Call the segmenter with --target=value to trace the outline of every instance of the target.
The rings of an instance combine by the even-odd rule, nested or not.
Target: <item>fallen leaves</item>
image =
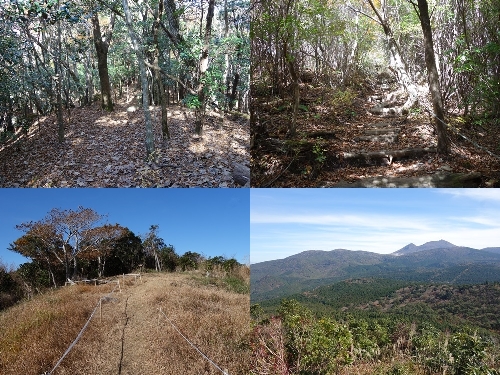
[[[147,160],[145,148],[145,129],[142,109],[127,111],[130,107],[117,104],[114,112],[109,113],[96,106],[79,108],[72,111],[70,124],[66,128],[64,144],[59,144],[57,140],[57,128],[55,116],[40,118],[38,126],[33,126],[27,136],[0,146],[0,186],[5,187],[230,187],[241,187],[231,176],[235,164],[249,165],[249,125],[247,120],[231,116],[231,120],[214,113],[208,113],[205,120],[203,137],[194,136],[194,115],[188,110],[177,106],[169,108],[169,127],[171,139],[163,140],[161,136],[160,119],[161,115],[159,107],[151,107],[154,125],[155,153]]]

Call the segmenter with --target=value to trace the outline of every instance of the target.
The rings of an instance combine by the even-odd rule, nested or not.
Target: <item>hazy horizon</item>
[[[251,264],[284,258],[309,250],[331,251],[337,249],[345,249],[355,251],[367,251],[382,254],[392,253],[411,243],[418,246],[431,241],[445,240],[455,245],[478,249],[500,246],[498,235],[500,231],[500,192],[493,190],[463,189],[262,189],[251,190],[250,207],[250,244]]]

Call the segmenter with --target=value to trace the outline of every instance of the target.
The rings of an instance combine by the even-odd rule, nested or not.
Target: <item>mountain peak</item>
[[[391,254],[396,255],[404,255],[416,252],[434,249],[443,248],[453,248],[457,246],[447,241],[441,239],[437,241],[432,241],[424,243],[423,245],[417,246],[415,244],[411,243]]]

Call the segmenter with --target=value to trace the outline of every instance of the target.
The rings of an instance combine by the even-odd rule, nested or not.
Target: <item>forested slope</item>
[[[252,272],[251,295],[253,303],[268,299],[283,297],[347,279],[371,277],[411,281],[462,284],[480,283],[488,281],[500,281],[500,255],[493,252],[452,245],[444,248],[430,248],[422,251],[412,252],[402,255],[380,254],[363,251],[352,251],[340,249],[331,251],[307,251],[282,259],[259,263],[251,265]],[[441,242],[429,242],[439,244]]]

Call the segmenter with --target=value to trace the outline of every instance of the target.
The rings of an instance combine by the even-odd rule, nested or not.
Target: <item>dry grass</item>
[[[11,374],[39,374],[45,371],[49,371],[76,336],[87,319],[102,294],[108,290],[110,286],[91,287],[87,286],[77,286],[70,288],[65,288],[42,295],[37,296],[32,300],[13,307],[0,314],[0,374]],[[85,340],[93,340],[96,333],[94,327],[90,327],[85,334]],[[78,356],[81,350],[76,346],[73,355]]]
[[[102,324],[99,320],[99,311],[95,316],[79,342],[56,370],[54,375],[127,374],[219,374],[221,373],[189,345],[159,313],[159,307],[197,347],[223,369],[228,369],[230,375],[248,373],[251,353],[248,345],[250,328],[249,305],[249,295],[234,293],[213,285],[205,285],[189,274],[143,274],[143,282],[128,280],[120,293],[115,293],[112,299],[103,304]],[[10,309],[0,315],[0,374],[38,375],[51,369],[81,329],[99,298],[111,290],[112,286],[77,286],[52,292]]]

